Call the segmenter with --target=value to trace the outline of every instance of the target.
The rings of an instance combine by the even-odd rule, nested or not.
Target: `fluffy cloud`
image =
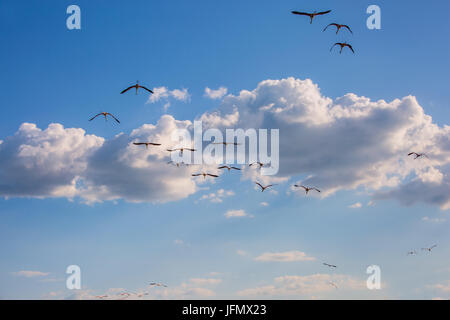
[[[227,94],[228,91],[226,87],[221,87],[215,90],[211,89],[208,87],[206,87],[205,90],[205,96],[211,99],[220,99]]]
[[[258,261],[267,262],[285,262],[306,261],[314,261],[315,259],[314,257],[310,257],[306,255],[306,253],[299,251],[290,251],[286,252],[282,252],[278,253],[267,252],[262,254],[254,259],[254,260]]]
[[[38,277],[43,277],[48,275],[51,273],[38,271],[27,270],[23,270],[21,271],[11,273],[16,276],[27,277],[27,278]]]
[[[280,129],[280,166],[279,177],[308,176],[302,183],[319,187],[322,191],[321,196],[325,197],[340,190],[362,187],[375,192],[375,199],[395,198],[407,205],[419,202],[425,202],[446,209],[450,208],[450,184],[449,180],[450,156],[450,126],[440,127],[432,122],[432,118],[426,114],[413,95],[387,102],[383,100],[375,101],[350,93],[335,99],[323,96],[317,85],[310,80],[288,78],[280,80],[263,80],[253,91],[243,90],[237,96],[229,94],[225,97],[218,111],[203,114],[200,118],[208,126],[223,127],[231,126],[244,129],[253,128]],[[416,160],[406,156],[409,151],[424,152],[430,157]]]
[[[351,205],[349,205],[349,208],[357,209],[362,207],[362,204],[360,202],[356,202],[358,203],[355,203]]]
[[[186,88],[180,89],[169,90],[168,88],[163,86],[164,87],[157,87],[152,90],[154,92],[149,98],[147,102],[148,103],[155,103],[164,100],[166,101],[172,98],[176,100],[186,102],[190,100],[190,95],[187,89]],[[169,107],[170,107],[170,102],[166,102],[163,107],[166,112]]]
[[[323,96],[318,86],[310,80],[288,79],[261,81],[253,91],[243,90],[237,95],[229,94],[223,97],[220,109],[199,115],[205,127],[224,129],[228,127],[247,129],[252,128],[280,129],[280,162],[278,175],[274,177],[260,176],[258,169],[245,167],[242,178],[265,183],[284,183],[294,178],[307,185],[317,186],[322,192],[315,196],[326,197],[340,190],[365,189],[373,194],[373,200],[396,199],[407,206],[422,202],[438,206],[442,209],[450,209],[450,126],[438,127],[412,96],[387,102],[383,100],[375,101],[350,93],[335,99]],[[172,146],[171,134],[176,129],[193,127],[190,121],[179,121],[165,114],[156,124],[145,124],[128,134],[122,133],[109,140],[93,135],[87,135],[83,129],[65,128],[59,124],[51,124],[44,131],[29,123],[23,123],[15,135],[1,139],[0,147],[0,195],[4,197],[80,197],[87,202],[122,199],[129,201],[167,202],[185,198],[197,191],[197,183],[210,183],[210,181],[191,180],[192,167],[167,166],[168,154],[163,147],[138,148],[130,143],[139,140],[153,140]],[[190,98],[187,90],[171,90],[160,86],[149,99],[149,103],[171,98],[186,101]],[[405,155],[410,151],[425,152],[429,158],[414,159]],[[221,197],[216,195],[214,201],[220,202]]]
[[[322,293],[331,292],[337,289],[331,284],[335,284],[340,289],[360,290],[365,289],[365,282],[346,275],[314,274],[313,275],[303,276],[282,276],[274,279],[274,284],[242,290],[236,293],[240,296],[269,296],[273,297],[278,296],[301,296]]]
[[[34,124],[23,124],[14,136],[6,138],[0,146],[0,195],[6,197],[65,197],[69,198],[78,197],[89,203],[100,201],[122,199],[132,202],[163,202],[179,200],[196,192],[196,183],[191,178],[192,167],[168,166],[169,154],[163,147],[142,147],[133,145],[132,141],[156,141],[168,146],[174,145],[171,135],[175,130],[190,127],[190,121],[178,121],[168,115],[164,115],[156,125],[146,124],[132,131],[130,135],[120,134],[109,140],[87,134],[81,129],[65,129],[61,124],[52,124],[45,130],[38,129]]]

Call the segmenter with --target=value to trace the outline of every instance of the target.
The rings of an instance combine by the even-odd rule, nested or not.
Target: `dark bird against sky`
[[[139,81],[138,80],[136,84],[129,87],[123,90],[120,94],[122,94],[133,88],[137,89],[136,90],[136,96],[138,92],[139,87],[140,88],[144,89],[153,94],[153,91],[143,86],[139,85]]]
[[[207,176],[214,177],[214,178],[218,178],[219,176],[214,174],[206,173],[203,172],[201,173],[192,174],[192,176],[196,177],[197,176],[203,176],[204,178],[205,180]]]
[[[225,166],[221,166],[217,168],[220,169],[227,169],[229,172],[231,169],[236,170],[241,170],[241,169],[236,167],[224,165]]]
[[[147,150],[149,145],[155,146],[159,146],[161,145],[160,143],[146,142],[134,142],[133,144],[138,146],[143,145],[147,146],[146,147]]]
[[[310,24],[312,24],[314,17],[320,15],[328,14],[332,10],[326,10],[328,11],[320,12],[315,12],[311,13],[295,11],[291,11],[292,14],[308,16],[310,17]]]
[[[258,182],[255,182],[255,184],[259,186],[261,188],[261,192],[263,192],[268,188],[273,186],[276,184],[271,184],[264,186]]]
[[[331,47],[330,52],[331,52],[333,48],[337,45],[341,46],[340,47],[340,49],[339,53],[341,54],[344,47],[348,47],[353,53],[355,53],[353,48],[350,44],[343,42],[345,43],[336,42],[338,43],[336,43]]]
[[[408,157],[409,156],[413,155],[414,156],[414,160],[420,158],[420,157],[424,157],[428,158],[428,157],[425,153],[421,153],[412,152],[408,153]]]
[[[108,115],[113,118],[116,122],[120,123],[120,122],[115,116],[108,112],[103,112],[99,113],[90,119],[88,120],[91,121],[97,117],[101,115],[103,115],[105,119],[105,121],[107,121],[107,117]]]
[[[338,34],[338,32],[339,32],[341,28],[345,28],[349,30],[350,32],[350,33],[354,34],[353,33],[349,26],[347,25],[334,23],[330,23],[330,24],[326,26],[323,30],[324,31],[330,26],[336,26],[337,30],[336,29],[336,34]]]
[[[299,185],[295,184],[294,187],[301,188],[303,188],[305,190],[306,194],[308,194],[310,190],[314,190],[320,193],[321,191],[318,189],[314,187],[308,187],[301,185]]]

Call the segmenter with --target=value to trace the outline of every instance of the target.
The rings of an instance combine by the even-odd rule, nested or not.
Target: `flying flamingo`
[[[161,144],[160,143],[146,142],[134,142],[133,144],[138,146],[143,145],[147,146],[146,147],[147,150],[149,145],[156,146],[161,146]]]
[[[321,191],[318,189],[314,187],[305,187],[307,186],[299,185],[295,184],[294,187],[301,188],[303,188],[305,191],[307,195],[310,190],[314,190],[320,193]]]
[[[331,47],[330,52],[331,52],[333,48],[337,45],[341,46],[340,47],[340,51],[339,53],[341,54],[344,47],[348,47],[353,53],[355,53],[353,48],[350,44],[343,42],[345,43],[338,42],[336,43]]]
[[[349,26],[348,25],[333,23],[331,23],[322,30],[324,31],[330,26],[336,26],[337,30],[336,29],[336,34],[338,34],[338,32],[339,32],[341,28],[345,28],[349,30],[351,34],[352,33],[353,35],[353,33]]]
[[[181,156],[185,150],[190,151],[196,151],[196,149],[181,147],[183,148],[167,149],[167,151],[171,152],[180,151]]]
[[[408,156],[414,155],[414,160],[421,157],[425,157],[428,158],[428,157],[425,153],[421,153],[411,152],[407,154],[409,155]]]
[[[310,24],[312,24],[314,17],[320,15],[328,14],[332,10],[326,10],[328,11],[321,12],[317,12],[309,13],[305,12],[291,11],[292,14],[308,16],[310,17]]]
[[[227,169],[229,172],[231,169],[236,170],[241,170],[241,169],[236,167],[224,165],[225,166],[221,166],[217,168],[220,169]]]
[[[153,91],[141,85],[139,85],[139,81],[138,80],[136,84],[129,87],[123,90],[121,93],[122,94],[133,88],[136,88],[136,96],[138,92],[139,87],[140,88],[144,89],[153,94]]]
[[[107,117],[108,115],[112,117],[116,122],[120,123],[120,121],[110,113],[108,112],[103,112],[99,113],[90,119],[88,120],[90,121],[94,120],[97,117],[101,115],[103,115],[105,119],[105,121],[107,121]]]
[[[427,250],[425,251],[431,252],[433,248],[434,248],[438,245],[434,245],[428,248],[422,248],[422,250]]]
[[[255,184],[259,186],[261,188],[261,192],[263,192],[268,188],[273,186],[277,184],[272,184],[264,186],[258,182],[255,182]]]
[[[220,176],[212,174],[208,173],[205,173],[204,172],[200,173],[192,174],[192,176],[203,176],[204,178],[205,180],[207,176],[208,176],[216,178]]]

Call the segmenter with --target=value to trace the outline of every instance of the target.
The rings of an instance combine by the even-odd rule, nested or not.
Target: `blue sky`
[[[449,124],[449,82],[448,3],[434,1],[425,5],[418,1],[282,1],[198,1],[136,1],[131,5],[118,1],[4,1],[0,5],[0,32],[4,50],[0,50],[1,74],[0,141],[15,135],[22,123],[33,123],[43,131],[52,123],[60,123],[66,128],[82,128],[89,134],[111,140],[121,132],[128,134],[145,123],[154,125],[165,114],[164,103],[171,102],[167,112],[178,120],[193,120],[208,112],[227,107],[226,98],[214,100],[204,97],[205,87],[216,89],[222,86],[237,98],[241,90],[254,90],[260,82],[269,79],[309,79],[318,86],[323,96],[335,99],[348,93],[388,102],[411,95],[440,129]],[[298,298],[449,298],[450,256],[448,211],[431,204],[418,202],[408,206],[393,200],[376,201],[376,205],[368,206],[375,191],[365,185],[339,190],[322,199],[288,193],[290,184],[308,177],[304,171],[276,187],[278,194],[256,192],[250,180],[240,179],[240,174],[224,175],[217,183],[200,185],[207,188],[177,200],[161,203],[146,201],[135,203],[122,199],[86,204],[79,198],[69,200],[65,197],[3,197],[0,201],[0,298],[62,298],[74,294],[65,288],[65,268],[74,263],[82,268],[83,293],[101,294],[115,287],[142,291],[151,280],[167,283],[170,289],[157,289],[156,297],[226,298],[247,297],[241,293],[248,289],[282,285],[275,278],[289,275],[302,276],[336,274],[365,282],[367,265],[374,264],[381,266],[383,289],[373,291],[351,287],[342,279],[342,289],[291,292],[270,288],[270,294],[249,297]],[[137,80],[149,88],[188,89],[189,97],[185,102],[170,97],[150,104],[144,92],[119,95],[121,90]],[[315,261],[263,262],[254,259],[266,252],[286,253],[297,251],[313,257]],[[382,14],[382,30],[368,30],[366,8],[371,4],[379,4]],[[81,9],[81,30],[67,30],[66,25],[66,7],[76,3]],[[292,16],[290,10],[318,11],[333,9],[329,16],[317,17],[311,26],[307,17]],[[86,121],[94,114],[104,110],[111,112],[121,120],[121,124]],[[325,25],[335,21],[351,25],[354,35],[322,31]],[[199,199],[205,194],[216,193],[221,189],[235,191],[218,204]],[[443,143],[435,166],[446,178],[450,164],[444,156],[448,151]],[[356,53],[328,51],[332,44],[340,40],[352,42]],[[228,219],[223,216],[229,210],[243,210],[254,217]],[[23,277],[13,274],[22,270],[42,271],[47,276]],[[221,279],[206,285],[204,290],[198,290],[199,279]],[[419,248],[435,244],[439,246],[429,255]],[[332,272],[320,264],[326,261],[339,266]],[[406,251],[419,247],[418,256],[406,256]],[[348,207],[361,202],[362,208]]]

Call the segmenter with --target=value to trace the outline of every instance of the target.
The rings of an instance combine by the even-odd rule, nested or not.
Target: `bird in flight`
[[[240,143],[234,142],[214,142],[211,144],[216,144],[231,145],[240,145]]]
[[[308,16],[310,17],[310,24],[312,24],[314,17],[320,15],[328,14],[332,10],[326,10],[328,11],[320,12],[307,13],[305,12],[291,11],[292,14]]]
[[[305,191],[307,195],[310,190],[314,190],[320,193],[321,191],[318,189],[314,187],[305,187],[307,186],[299,185],[295,184],[294,187],[301,188],[303,188]]]
[[[236,167],[224,165],[225,166],[221,166],[217,168],[220,169],[227,169],[229,172],[231,169],[236,170],[241,170],[241,169]]]
[[[414,160],[421,157],[425,157],[428,158],[428,157],[425,153],[421,153],[411,152],[407,154],[409,155],[408,156],[414,155]]]
[[[434,245],[428,248],[422,248],[422,250],[427,250],[425,251],[431,252],[433,248],[434,248],[438,245]]]
[[[259,162],[255,162],[250,164],[249,163],[249,167],[253,166],[256,165],[254,166],[259,166],[259,168],[266,166],[266,164]]]
[[[122,94],[133,88],[136,88],[136,96],[138,92],[139,87],[140,88],[144,89],[153,94],[153,91],[141,85],[139,85],[139,81],[138,80],[136,84],[129,87],[123,90],[120,94]]]
[[[273,186],[277,184],[272,184],[264,186],[258,182],[255,182],[255,184],[259,186],[261,188],[261,192],[263,192],[268,188]]]
[[[120,122],[115,116],[108,112],[103,112],[99,113],[90,119],[88,120],[91,121],[97,117],[101,115],[103,115],[105,119],[105,121],[107,121],[107,117],[108,115],[114,119],[117,123],[121,123]]]
[[[192,174],[192,176],[203,176],[203,177],[205,180],[207,176],[214,177],[214,178],[218,178],[220,176],[208,173],[205,173],[204,172],[200,173]]]
[[[152,287],[154,286],[161,287],[167,287],[167,285],[160,283],[153,282],[149,283],[149,286],[153,286]]]
[[[183,166],[188,166],[190,165],[186,163],[182,161],[183,162],[178,162],[170,161],[166,163],[168,164],[172,164],[178,167]]]
[[[343,42],[345,43],[336,42],[338,43],[336,43],[331,47],[330,52],[331,52],[333,48],[337,45],[341,46],[340,47],[340,54],[341,54],[344,47],[348,47],[353,53],[355,53],[353,48],[350,44]]]
[[[337,266],[335,265],[330,264],[326,263],[324,263],[322,264],[331,268],[337,268]]]
[[[417,253],[417,251],[415,250],[411,251],[409,251],[408,250],[407,255],[416,255]]]
[[[350,33],[354,34],[353,33],[349,26],[347,25],[334,23],[330,23],[330,24],[326,26],[323,30],[324,31],[330,26],[336,26],[337,30],[336,29],[336,34],[338,34],[338,32],[339,32],[341,28],[345,28],[349,30],[350,32]]]
[[[329,280],[329,284],[337,289],[338,289],[338,287],[334,282],[330,281]]]
[[[159,146],[161,145],[160,143],[146,142],[134,142],[133,144],[138,146],[143,145],[147,146],[146,147],[147,150],[149,145],[155,146]]]
[[[180,151],[181,156],[185,150],[190,151],[197,151],[195,150],[197,149],[187,148],[181,147],[183,148],[167,149],[167,151],[172,152],[176,151]]]

